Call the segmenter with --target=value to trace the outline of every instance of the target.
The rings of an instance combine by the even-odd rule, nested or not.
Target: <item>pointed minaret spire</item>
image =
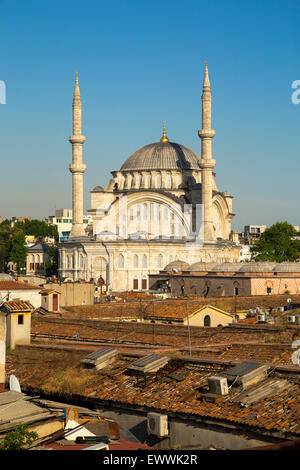
[[[204,88],[208,87],[210,90],[210,83],[209,79],[208,68],[207,62],[206,60],[205,70],[205,74],[204,78],[203,87]]]
[[[169,140],[166,134],[166,121],[163,121],[163,135],[161,139],[160,138],[160,142],[169,142]]]
[[[78,75],[76,71],[75,87],[73,99],[73,135],[69,137],[69,140],[72,145],[72,163],[69,167],[70,171],[72,174],[72,226],[70,236],[70,238],[74,237],[83,236],[85,235],[83,223],[83,174],[86,168],[86,165],[82,163],[82,146],[86,139],[85,137],[81,135],[82,127],[82,109],[79,86]]]
[[[212,140],[215,134],[215,131],[211,129],[211,94],[207,63],[206,61],[202,95],[202,129],[198,131],[198,134],[201,139],[201,156],[200,165],[202,172],[202,203],[204,206],[204,242],[214,240],[215,238],[213,223],[212,187],[213,178],[212,171],[216,162],[212,157]]]

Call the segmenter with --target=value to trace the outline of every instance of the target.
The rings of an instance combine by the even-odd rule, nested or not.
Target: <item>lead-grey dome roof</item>
[[[177,169],[185,170],[189,169],[200,170],[199,162],[200,158],[197,154],[183,145],[171,142],[159,142],[155,143],[149,144],[137,150],[130,156],[127,159],[123,164],[120,171],[133,170],[151,170],[158,169],[179,170]]]
[[[186,262],[182,260],[175,260],[171,262],[164,268],[164,272],[165,271],[171,272],[174,268],[175,269],[179,271],[185,271],[189,269],[189,264]]]

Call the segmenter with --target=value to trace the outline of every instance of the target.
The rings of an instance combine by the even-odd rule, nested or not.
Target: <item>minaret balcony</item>
[[[69,137],[69,140],[71,144],[83,144],[85,142],[86,138],[85,136],[78,136],[74,135]]]
[[[75,164],[71,164],[69,165],[69,169],[71,173],[84,173],[86,169],[86,164],[81,164],[77,163]]]
[[[198,136],[201,138],[213,138],[215,135],[215,130],[209,129],[202,129],[198,131]]]

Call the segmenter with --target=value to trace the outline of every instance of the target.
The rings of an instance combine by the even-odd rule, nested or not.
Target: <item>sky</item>
[[[90,191],[97,185],[106,186],[111,176],[134,151],[147,144],[159,141],[165,119],[169,140],[187,146],[200,155],[201,143],[197,133],[201,126],[201,93],[206,59],[208,64],[212,92],[212,126],[217,131],[213,143],[213,156],[216,160],[216,180],[219,190],[233,194],[233,228],[239,230],[249,224],[263,224],[269,226],[280,220],[299,226],[300,166],[299,151],[300,104],[292,103],[292,83],[300,78],[299,44],[300,34],[300,0],[253,0],[249,1],[221,0],[204,1],[200,0],[152,0],[70,1],[0,0],[0,85],[5,83],[6,95],[5,104],[0,104],[0,218],[23,216],[42,219],[54,213],[55,208],[71,208],[71,174],[68,169],[73,154],[68,138],[72,131],[72,102],[76,70],[79,75],[83,114],[83,135],[87,136],[83,149],[83,160],[87,167],[84,177],[84,200],[85,212],[90,208]]]

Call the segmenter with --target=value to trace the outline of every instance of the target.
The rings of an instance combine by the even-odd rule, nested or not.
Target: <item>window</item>
[[[138,279],[133,279],[133,290],[138,290]]]
[[[24,316],[23,314],[19,314],[18,317],[18,323],[19,325],[23,325],[24,323]]]
[[[120,253],[118,257],[118,268],[123,269],[124,267],[124,258],[123,254]]]
[[[142,258],[142,268],[147,268],[147,256],[144,254]]]
[[[83,268],[84,266],[84,258],[82,254],[80,254],[80,259],[79,257],[80,261],[80,268]]]
[[[133,258],[133,266],[134,268],[138,268],[138,263],[139,265],[138,259],[138,255],[135,254]]]
[[[169,175],[167,175],[166,178],[165,183],[165,187],[167,188],[171,188],[172,184],[171,176]]]
[[[271,294],[272,292],[272,288],[271,287],[267,287],[267,294]]]
[[[157,175],[156,180],[156,186],[157,188],[161,188],[161,175]]]
[[[163,258],[162,254],[159,254],[158,257],[158,268],[162,268],[162,262]]]
[[[239,293],[239,288],[238,287],[234,287],[234,293],[236,297]]]
[[[147,288],[147,279],[143,278],[142,281],[142,290],[146,290]]]
[[[206,315],[204,318],[204,326],[206,326],[210,327],[211,323],[211,320],[209,315]]]

